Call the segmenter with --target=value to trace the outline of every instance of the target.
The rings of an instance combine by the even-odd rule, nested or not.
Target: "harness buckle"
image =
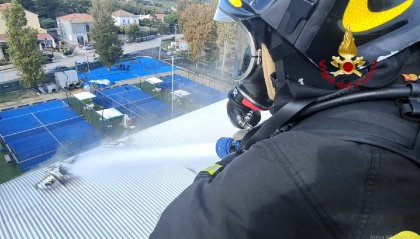
[[[420,84],[410,83],[412,84],[409,84],[411,88],[411,93],[408,99],[408,102],[400,106],[400,112],[403,118],[404,118],[408,120],[420,122]]]

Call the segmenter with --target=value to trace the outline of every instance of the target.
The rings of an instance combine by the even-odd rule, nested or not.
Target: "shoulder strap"
[[[393,101],[378,101],[376,102],[368,102],[352,104],[335,108],[322,112],[316,114],[299,123],[293,130],[309,132],[316,134],[343,140],[372,145],[378,147],[383,148],[401,155],[420,165],[420,123],[404,119],[399,116],[398,108]]]

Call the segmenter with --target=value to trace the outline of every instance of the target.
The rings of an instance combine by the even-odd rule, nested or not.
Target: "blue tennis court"
[[[97,69],[94,69],[89,72],[80,72],[78,75],[80,79],[87,81],[91,80],[108,79],[112,84],[118,81],[130,79],[160,73],[169,72],[172,70],[171,66],[163,62],[154,59],[150,57],[140,57],[135,59],[122,62],[111,66],[111,70],[107,70],[105,66]]]
[[[124,85],[124,86],[93,92],[97,97],[93,98],[94,103],[100,105],[105,108],[115,108],[121,112],[130,116],[136,126],[148,126],[162,122],[169,119],[171,117],[172,113],[171,105],[159,100],[157,96],[153,96],[132,85]],[[184,112],[179,109],[174,109],[174,116],[179,116]]]
[[[187,96],[195,103],[203,107],[221,100],[226,98],[226,94],[212,88],[200,84],[185,77],[175,74],[174,77],[174,90],[182,90],[186,91],[192,95]],[[166,76],[159,78],[163,81],[162,86],[163,88],[171,90],[172,84],[172,76]]]
[[[51,101],[0,112],[0,135],[3,141],[14,156],[17,165],[21,171],[26,171],[54,157],[58,158],[71,156],[85,149],[93,147],[99,144],[102,139],[102,134],[93,127],[74,111],[62,100],[53,100]]]

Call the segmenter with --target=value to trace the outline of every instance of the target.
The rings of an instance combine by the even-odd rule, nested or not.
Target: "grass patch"
[[[0,104],[3,103],[14,101],[26,98],[33,97],[35,93],[31,90],[22,90],[24,91],[20,91],[3,93],[0,94]]]
[[[0,184],[9,181],[14,178],[20,175],[21,174],[19,170],[16,166],[11,163],[6,162],[3,152],[0,152]]]

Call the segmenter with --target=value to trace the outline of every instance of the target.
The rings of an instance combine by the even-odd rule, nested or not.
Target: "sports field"
[[[160,61],[154,59],[150,57],[140,57],[135,59],[126,61],[113,65],[109,71],[105,66],[100,68],[94,69],[89,72],[82,72],[78,73],[79,78],[87,82],[90,80],[98,80],[107,79],[112,84],[118,81],[130,79],[145,76],[152,75],[160,73],[169,72],[172,70],[172,66]],[[176,68],[173,69],[176,70]]]
[[[98,145],[102,139],[102,134],[98,131],[75,112],[62,100],[52,100],[47,102],[43,102],[4,111],[0,111],[0,136],[2,141],[6,146],[6,150],[15,163],[21,171],[26,171],[38,165],[39,164],[55,157],[60,158],[68,157],[88,148]]]

